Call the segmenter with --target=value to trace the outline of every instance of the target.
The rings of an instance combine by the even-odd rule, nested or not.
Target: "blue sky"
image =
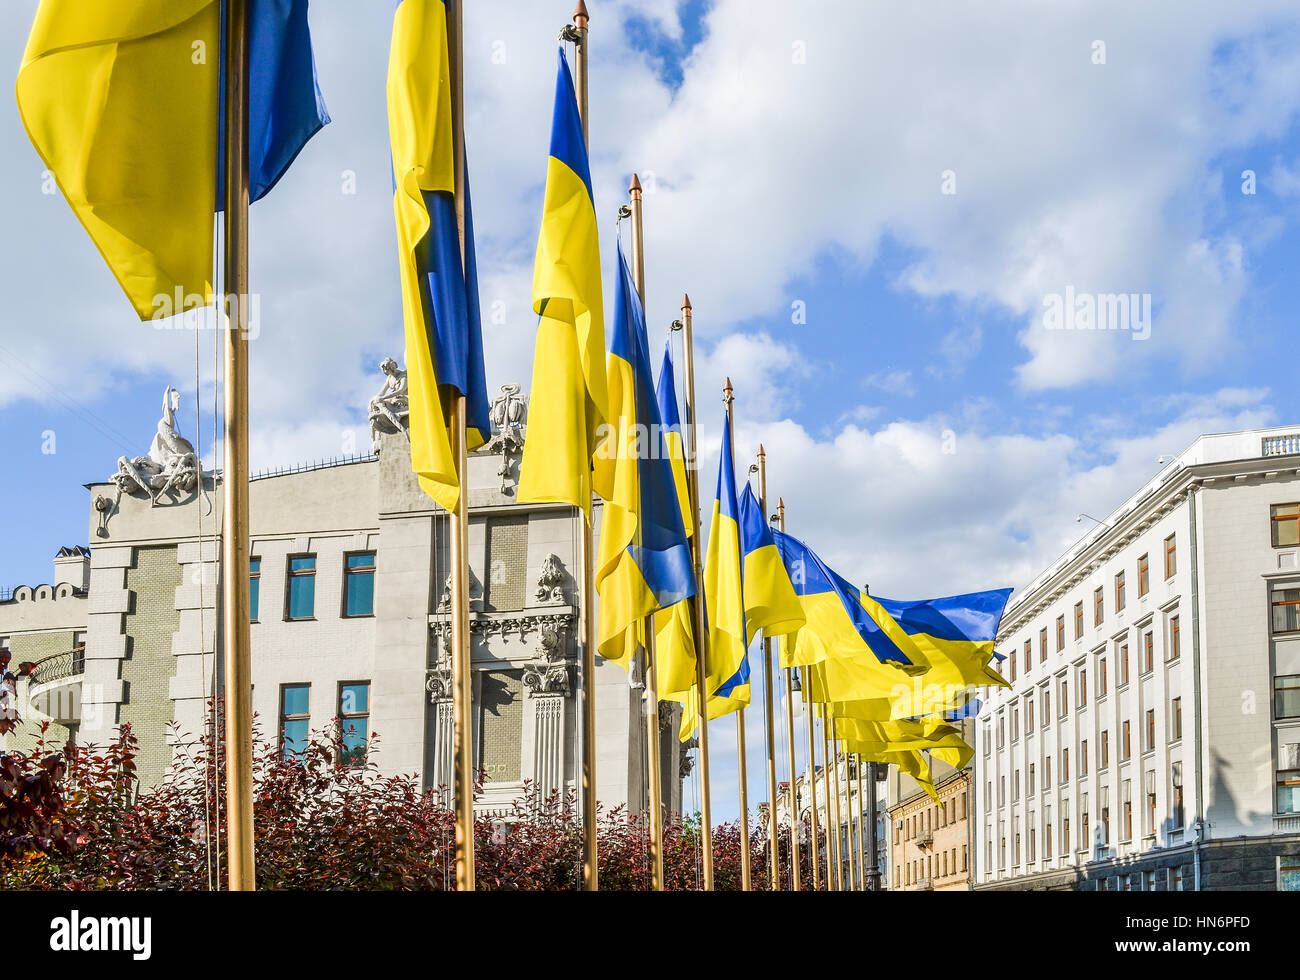
[[[1291,351],[1300,249],[1300,14],[1286,1],[1120,3],[941,2],[918,7],[824,0],[796,7],[766,0],[592,0],[593,173],[607,265],[613,265],[613,215],[634,169],[646,184],[648,316],[655,348],[683,290],[693,296],[699,338],[704,484],[712,483],[719,433],[715,396],[725,375],[736,383],[739,455],[767,445],[773,494],[787,498],[791,527],[847,576],[900,599],[1025,583],[1079,535],[1076,512],[1103,516],[1200,432],[1300,421]],[[88,541],[88,498],[81,484],[106,478],[120,455],[146,451],[167,383],[182,390],[181,432],[195,436],[195,332],[139,325],[63,201],[41,193],[41,169],[8,98],[0,102],[0,206],[11,231],[0,243],[6,303],[0,342],[0,514],[0,586],[47,581],[56,548]],[[364,405],[379,385],[378,360],[401,351],[383,96],[389,21],[385,5],[312,4],[321,86],[334,119],[253,216],[253,288],[264,295],[263,336],[253,345],[254,466],[293,463],[365,446]],[[466,37],[467,114],[484,305],[501,302],[505,319],[486,328],[489,385],[528,380],[533,329],[529,291],[550,114],[555,39],[569,6],[505,0],[471,8]],[[1148,341],[1123,332],[1045,331],[1044,301],[1065,291],[1151,294],[1154,316]],[[36,0],[12,0],[0,14],[0,61],[17,67]],[[199,404],[204,449],[212,436],[212,332],[199,332]],[[1256,194],[1242,193],[1243,171],[1254,171]],[[356,194],[342,192],[344,173],[356,176]]]

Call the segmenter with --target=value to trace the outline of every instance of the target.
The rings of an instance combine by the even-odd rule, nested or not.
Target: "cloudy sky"
[[[1300,422],[1292,347],[1300,237],[1300,17],[1293,0],[938,1],[919,6],[857,0],[592,0],[592,162],[607,267],[612,264],[615,214],[634,170],[645,184],[648,321],[656,350],[685,290],[692,296],[700,348],[704,486],[716,471],[722,377],[735,382],[738,455],[767,444],[771,491],[786,498],[790,526],[845,575],[899,599],[1026,583],[1079,535],[1078,511],[1103,516],[1201,432]],[[42,169],[9,98],[0,101],[0,275],[5,286],[0,335],[0,585],[47,581],[57,546],[87,542],[87,483],[112,473],[117,457],[147,450],[165,384],[182,390],[182,431],[211,446],[213,334],[139,323],[64,202],[42,191]],[[328,457],[366,443],[364,407],[380,383],[376,362],[402,350],[384,98],[390,0],[315,0],[310,9],[321,85],[333,119],[252,218],[252,282],[263,303],[251,370],[255,467]],[[483,0],[469,4],[466,40],[467,124],[484,307],[489,387],[529,379],[534,323],[529,296],[553,92],[555,37],[571,11],[567,2]],[[1149,298],[1150,316],[1109,331],[1048,329],[1055,297],[1124,293]],[[0,11],[0,61],[16,71],[37,0],[9,0]],[[719,811],[735,796],[728,723],[715,726]],[[751,711],[756,791],[761,720]]]

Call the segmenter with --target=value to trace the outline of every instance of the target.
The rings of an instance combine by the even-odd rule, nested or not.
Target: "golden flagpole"
[[[740,853],[741,867],[742,891],[752,890],[748,809],[747,776],[747,755],[745,721],[745,711],[742,706],[736,713],[737,723],[738,778],[739,788]],[[728,422],[728,427],[732,435],[730,449],[734,462],[734,392],[729,376],[725,381],[723,392],[723,399]]]
[[[655,626],[653,612],[643,620],[645,686],[644,699],[645,733],[647,741],[648,796],[652,890],[662,891],[664,886],[663,851],[663,816],[659,742],[659,726],[655,648]],[[644,307],[645,299],[645,280],[643,234],[642,189],[638,176],[633,174],[629,188],[630,197],[632,252],[632,268],[637,290]]]
[[[224,286],[227,319],[224,346],[225,390],[224,400],[223,497],[225,532],[222,538],[225,726],[227,793],[229,889],[235,892],[256,888],[253,823],[250,598],[249,559],[250,552],[248,427],[249,328],[248,227],[249,191],[248,146],[248,91],[249,57],[247,0],[229,0],[226,9],[225,123]]]
[[[594,613],[595,594],[594,575],[594,540],[591,526],[580,508],[577,512],[581,571],[580,596],[580,629],[582,653],[581,710],[583,857],[582,866],[582,888],[587,891],[598,891],[597,823],[595,717],[595,654],[597,642],[597,625]],[[566,25],[562,38],[575,44],[574,80],[578,107],[585,143],[589,151],[589,16],[584,0],[578,0],[571,25]]]
[[[765,698],[764,703],[764,713],[769,811],[768,816],[770,877],[772,890],[780,890],[779,846],[776,813],[776,774],[772,647],[771,639],[765,634],[762,641]],[[767,509],[766,456],[764,446],[760,443],[758,453],[759,499],[762,516],[766,521]]]
[[[856,755],[856,776],[858,796],[858,809],[859,843],[860,851],[859,860],[862,871],[861,878],[861,890],[868,891],[868,864],[869,856],[867,844],[867,833],[875,834],[875,824],[874,815],[869,828],[867,823],[863,791],[863,769],[866,764],[860,755]]]
[[[450,397],[449,428],[459,490],[456,507],[450,521],[451,607],[451,641],[453,684],[453,733],[455,764],[455,834],[457,891],[475,891],[474,817],[473,812],[472,695],[468,573],[467,400],[462,392]],[[465,268],[466,240],[463,47],[462,0],[446,4],[452,91],[453,148],[455,171],[455,205],[462,264]]]
[[[714,887],[713,848],[707,706],[707,652],[708,642],[703,585],[703,565],[696,423],[696,401],[693,342],[693,311],[689,295],[684,294],[681,307],[682,319],[672,326],[683,331],[685,390],[684,420],[686,431],[685,455],[690,513],[693,528],[691,546],[697,588],[692,605],[692,624],[696,647],[696,680],[699,726],[699,758],[701,781],[701,842],[703,889],[711,892]]]
[[[797,778],[793,704],[793,668],[784,669],[785,695],[786,732],[789,753],[789,781],[791,798],[790,811],[791,815],[790,832],[791,865],[792,869],[792,890],[801,891],[800,872],[800,851],[799,832],[802,822],[800,814],[798,784]],[[778,498],[777,519],[778,528],[784,532],[785,526],[783,498]]]

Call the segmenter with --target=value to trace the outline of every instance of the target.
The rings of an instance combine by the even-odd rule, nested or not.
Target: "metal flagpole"
[[[458,891],[475,891],[475,860],[474,849],[471,657],[469,629],[467,439],[467,399],[462,392],[450,398],[449,429],[459,491],[455,513],[450,515],[451,613],[451,642],[454,697],[453,702],[453,735],[455,751],[456,873]],[[446,4],[452,89],[453,146],[455,173],[455,204],[462,264],[465,268],[466,241],[463,48],[462,0]]]
[[[866,890],[875,891],[882,889],[879,868],[878,838],[876,833],[877,815],[877,763],[871,761],[868,765],[867,780],[867,795],[866,806],[870,815],[871,831],[867,848],[868,872],[866,882]]]
[[[583,857],[582,866],[582,890],[598,891],[597,823],[595,720],[595,651],[597,646],[594,575],[594,537],[584,512],[580,508],[577,513],[581,570],[580,597],[580,629],[582,653],[581,708]],[[575,85],[578,107],[586,145],[589,149],[588,83],[589,77],[589,17],[584,0],[578,0],[571,25],[567,25],[562,37],[575,45]]]
[[[790,847],[791,851],[792,887],[794,891],[801,891],[800,872],[800,854],[799,831],[802,824],[800,809],[796,764],[793,704],[793,668],[784,669],[785,693],[786,733],[789,752],[789,771],[791,802]],[[784,531],[785,527],[783,498],[779,498],[776,516],[776,521],[779,529]]]
[[[654,891],[662,891],[664,886],[663,853],[662,834],[663,816],[659,742],[659,722],[655,652],[655,628],[653,612],[643,620],[645,685],[644,696],[645,733],[647,739],[648,797],[652,886]],[[633,174],[629,188],[631,203],[632,270],[643,306],[645,301],[645,281],[643,235],[642,189],[638,176]]]
[[[681,307],[682,319],[673,325],[673,329],[682,329],[685,379],[685,455],[690,513],[693,528],[691,546],[697,587],[692,606],[692,624],[696,646],[696,682],[699,724],[699,757],[701,780],[701,840],[703,887],[706,892],[714,888],[707,705],[707,652],[708,642],[703,585],[703,563],[698,468],[692,312],[690,297],[684,294]]]
[[[872,890],[869,885],[871,878],[870,868],[868,863],[869,851],[867,840],[867,834],[874,836],[876,830],[874,816],[869,825],[867,820],[865,807],[863,769],[870,764],[864,762],[859,754],[857,761],[858,804],[859,822],[859,842],[861,850],[860,857],[862,869],[862,891]]]
[[[762,642],[764,677],[764,717],[769,811],[768,816],[770,873],[772,890],[781,890],[780,876],[778,830],[776,816],[776,773],[772,646],[771,638],[765,634]],[[766,516],[767,510],[766,457],[764,446],[760,443],[758,452],[759,498],[761,512]]]
[[[848,816],[850,863],[850,880],[851,890],[860,890],[861,874],[863,866],[860,852],[861,834],[861,821],[854,818],[854,786],[857,764],[855,755],[849,753],[846,757],[845,775]]]
[[[740,854],[741,865],[742,891],[750,891],[752,887],[747,782],[747,755],[745,721],[745,711],[742,706],[736,713],[737,723],[738,778],[739,788]],[[730,449],[734,461],[734,392],[729,376],[725,381],[723,392],[723,401],[732,438]]]
[[[248,236],[249,181],[248,156],[248,79],[249,67],[247,0],[229,0],[226,10],[224,255],[224,287],[227,318],[224,348],[225,375],[223,467],[223,500],[225,531],[222,539],[224,660],[229,886],[233,892],[256,888],[252,787],[252,749],[250,601],[249,559],[250,551],[248,423],[249,327]]]

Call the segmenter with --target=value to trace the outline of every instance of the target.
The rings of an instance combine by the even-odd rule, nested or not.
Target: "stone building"
[[[360,755],[377,734],[374,760],[383,774],[416,773],[427,788],[449,787],[452,777],[447,516],[421,491],[412,472],[405,426],[404,373],[387,360],[385,389],[370,404],[375,453],[259,475],[251,482],[253,707],[262,733],[290,754],[307,734],[342,718],[345,747]],[[121,460],[113,479],[88,485],[89,547],[60,550],[53,585],[17,588],[0,606],[0,640],[27,669],[19,699],[27,699],[24,728],[7,739],[10,748],[28,748],[41,717],[54,720],[53,741],[73,733],[81,743],[105,742],[127,721],[140,740],[139,776],[143,787],[164,779],[176,743],[193,740],[205,724],[205,703],[220,687],[219,626],[220,475],[201,471],[188,443],[174,431],[175,395],[170,390],[149,456]],[[520,504],[515,497],[526,418],[526,401],[513,384],[493,403],[494,438],[468,459],[474,761],[488,778],[477,808],[502,813],[529,783],[543,794],[578,790],[581,778],[576,511],[565,506]],[[596,658],[597,795],[603,806],[647,807],[642,692],[623,669]],[[663,705],[660,726],[665,807],[680,812],[683,758],[676,736],[677,706]]]
[[[1255,430],[1202,436],[1016,596],[1006,612],[998,640],[1010,688],[993,691],[977,722],[975,844],[976,888],[1135,890],[1300,889],[1300,429]]]
[[[893,769],[890,776],[890,799],[898,801],[889,806],[891,888],[903,891],[964,891],[970,889],[970,828],[969,817],[972,795],[971,769],[954,770],[935,760],[935,790],[940,799],[937,804],[913,779]]]

